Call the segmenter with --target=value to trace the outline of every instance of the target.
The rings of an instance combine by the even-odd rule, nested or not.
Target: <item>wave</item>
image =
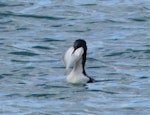
[[[62,17],[48,16],[41,15],[27,14],[23,14],[15,13],[8,11],[6,12],[0,12],[0,15],[3,16],[13,16],[20,17],[33,18],[45,19],[52,20],[62,20],[66,19]]]

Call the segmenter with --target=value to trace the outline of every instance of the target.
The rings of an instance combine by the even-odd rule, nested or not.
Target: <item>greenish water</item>
[[[147,0],[124,0],[126,1],[118,0],[65,0],[62,1],[58,0],[46,0],[42,1],[34,0],[1,0],[0,3],[0,115],[86,115],[149,115],[150,111],[150,89],[149,91],[150,83],[150,2]],[[85,86],[75,86],[67,83],[64,74],[64,65],[62,61],[62,56],[65,50],[73,44],[75,39],[84,39],[87,41],[88,51],[86,67],[87,74],[97,80],[101,80],[101,82],[89,84]]]

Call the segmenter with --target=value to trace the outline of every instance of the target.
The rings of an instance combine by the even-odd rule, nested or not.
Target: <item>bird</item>
[[[87,48],[86,41],[82,39],[78,39],[74,41],[73,46],[69,47],[66,51],[63,56],[63,61],[66,67],[64,74],[67,75],[67,81],[68,83],[77,84],[82,84],[91,83],[95,82],[95,80],[87,75],[86,70],[85,72],[85,67],[87,52]],[[72,66],[73,67],[70,73],[68,75],[69,70]]]

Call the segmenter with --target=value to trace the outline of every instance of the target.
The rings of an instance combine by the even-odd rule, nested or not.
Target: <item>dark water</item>
[[[1,0],[0,3],[0,115],[86,115],[150,115],[150,29],[150,0],[42,0]],[[94,79],[101,80],[101,82],[85,85],[87,86],[76,86],[66,83],[65,77],[63,74],[64,66],[61,60],[63,52],[77,39],[86,39],[88,46],[88,59],[86,64],[87,68],[87,74],[93,76]]]

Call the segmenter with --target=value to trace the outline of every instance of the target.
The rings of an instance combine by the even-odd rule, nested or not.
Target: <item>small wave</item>
[[[21,60],[17,59],[19,60],[14,59],[10,60],[13,62],[24,63],[40,63],[44,62],[42,63],[47,62],[54,62],[58,60],[28,60],[30,61],[26,60]],[[32,67],[31,66],[31,68],[32,68]]]
[[[150,53],[150,50],[149,49],[145,50],[137,50],[133,49],[129,49],[126,51],[137,53],[142,53],[140,52],[145,53]]]
[[[21,97],[22,95],[15,93],[6,95],[4,96],[8,97],[12,97],[10,98],[14,97],[12,98],[17,97]]]
[[[31,61],[19,60],[12,59],[11,61],[14,62],[18,62],[25,63],[29,63]]]
[[[42,49],[52,49],[52,48],[44,46],[34,46],[31,48]]]
[[[0,75],[0,79],[3,79],[5,77],[2,75]]]
[[[148,79],[150,77],[144,76],[140,77],[138,78],[140,79]]]
[[[82,6],[96,6],[98,4],[81,4],[83,5],[79,5]]]
[[[87,58],[88,61],[99,61],[95,58]]]
[[[13,74],[5,73],[3,74],[1,75],[3,76],[13,76]]]
[[[107,23],[126,23],[124,22],[119,20],[107,19],[102,22]]]
[[[0,2],[0,7],[4,7],[9,6],[7,4],[3,3]]]
[[[144,22],[148,20],[144,18],[129,18],[129,20],[140,22]]]
[[[22,27],[24,28],[18,28],[15,30],[28,30],[30,28],[26,28]]]
[[[0,22],[1,26],[3,23],[4,25],[7,24],[14,22],[10,20],[4,20],[6,21],[2,21]]]
[[[53,25],[50,27],[62,27],[62,25],[58,24],[60,25]]]
[[[145,50],[144,53],[150,53],[150,50]]]
[[[65,32],[73,32],[78,33],[87,32],[91,31],[91,29],[88,29],[84,30],[69,30]]]
[[[108,91],[97,89],[91,89],[88,91],[96,92],[100,92],[108,94],[118,94],[118,93],[110,91]]]
[[[93,69],[100,68],[105,68],[107,66],[93,66],[91,67],[86,67],[89,68]]]
[[[35,67],[31,66],[27,67],[24,67],[24,69],[30,69],[28,70],[32,69],[35,69]]]
[[[21,51],[19,52],[10,52],[10,54],[18,55],[29,56],[33,56],[40,55],[35,53],[25,51]]]
[[[108,54],[103,57],[115,56],[120,56],[124,54],[124,53],[128,53],[126,52],[115,52]]]
[[[42,93],[44,94],[32,94],[24,96],[26,97],[32,97],[43,98],[47,98],[56,96],[56,94],[52,94],[44,93],[46,94]]]
[[[28,14],[19,14],[15,13],[8,11],[10,12],[0,12],[0,15],[3,16],[16,16],[21,17],[34,18],[44,19],[53,20],[63,20],[66,18],[60,17],[48,16],[46,16],[42,15],[44,16],[40,15]]]
[[[44,89],[48,89],[52,88],[61,89],[68,88],[70,87],[59,85],[54,85],[42,84],[37,84],[34,86],[39,87],[43,87]]]
[[[24,4],[8,4],[0,2],[0,7],[11,7],[14,6],[12,7],[17,6],[24,6]]]
[[[50,38],[44,38],[43,42],[61,42],[66,40],[62,40]]]

